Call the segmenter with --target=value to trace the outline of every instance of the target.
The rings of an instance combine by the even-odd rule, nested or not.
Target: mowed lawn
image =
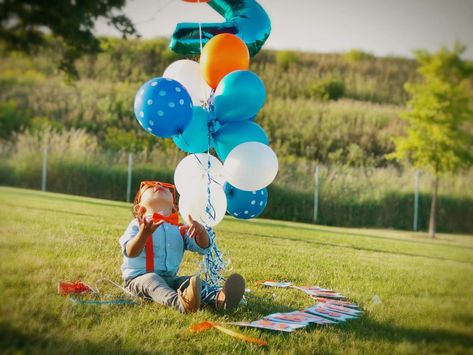
[[[227,314],[211,310],[185,315],[149,302],[139,305],[78,305],[57,294],[57,283],[62,280],[81,280],[97,286],[107,299],[122,297],[121,291],[102,279],[109,279],[120,282],[121,255],[117,241],[131,219],[131,204],[26,190],[0,187],[0,353],[247,353],[252,352],[287,353],[473,353],[473,236],[441,235],[433,241],[426,238],[425,234],[382,230],[345,229],[258,219],[246,222],[228,218],[216,228],[218,245],[231,261],[229,268],[244,275],[250,290],[247,305]],[[286,280],[302,285],[320,285],[341,292],[360,305],[365,312],[361,319],[333,326],[304,328],[289,335],[260,330],[230,327],[247,335],[262,338],[270,343],[266,349],[237,340],[214,329],[198,334],[190,333],[189,326],[205,320],[222,321],[251,321],[273,312],[296,310],[313,304],[309,297],[296,290],[258,287],[254,282],[265,279]],[[187,252],[180,274],[193,274],[199,269],[200,256]]]

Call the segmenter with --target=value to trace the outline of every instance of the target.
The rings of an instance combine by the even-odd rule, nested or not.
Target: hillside
[[[404,110],[407,97],[403,87],[406,81],[417,80],[416,63],[410,59],[389,57],[379,58],[357,50],[338,54],[325,54],[264,50],[252,59],[251,67],[264,81],[268,95],[266,104],[255,119],[268,133],[271,145],[278,155],[280,169],[274,184],[265,217],[310,222],[313,214],[314,174],[317,164],[321,167],[319,223],[342,226],[370,226],[408,229],[412,227],[412,213],[415,170],[386,159],[384,155],[393,151],[392,137],[403,132],[403,124],[398,115]],[[133,154],[134,167],[132,192],[141,178],[171,177],[176,165],[185,156],[170,139],[158,139],[148,134],[139,126],[132,111],[134,95],[142,83],[152,77],[159,76],[170,63],[181,58],[167,49],[167,39],[131,41],[102,38],[102,53],[96,56],[86,56],[77,62],[80,80],[69,82],[58,69],[59,57],[55,43],[30,57],[0,49],[0,162],[3,168],[0,174],[0,184],[36,188],[41,187],[42,151],[48,146],[48,190],[121,200],[125,199],[127,157],[128,151]],[[473,191],[471,187],[472,169],[464,173],[442,179],[440,188],[439,231],[472,232]],[[419,228],[426,228],[429,209],[431,180],[428,174],[422,173],[420,180],[420,207]]]

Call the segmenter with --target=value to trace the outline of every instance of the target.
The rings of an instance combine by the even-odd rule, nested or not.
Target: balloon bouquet
[[[237,35],[230,33],[220,33],[207,40],[202,49],[202,32],[199,32],[201,47],[200,62],[185,59],[174,62],[167,67],[162,76],[147,81],[137,92],[134,103],[134,112],[139,123],[149,133],[162,138],[171,138],[178,147],[189,154],[175,167],[174,182],[180,195],[179,208],[182,218],[188,223],[188,215],[205,225],[212,240],[216,237],[212,229],[222,220],[226,212],[238,219],[254,218],[261,214],[266,206],[268,198],[267,186],[274,180],[278,170],[278,162],[275,152],[270,148],[267,134],[255,121],[255,117],[263,106],[266,98],[265,86],[260,78],[253,72],[248,70],[250,54],[247,44]],[[216,286],[224,279],[221,275],[225,265],[214,240],[211,251],[204,259],[206,278],[211,285]],[[260,7],[254,0],[232,1],[212,0],[208,5],[243,4],[250,8]],[[252,41],[253,53],[257,52]],[[211,154],[212,148],[218,157]]]

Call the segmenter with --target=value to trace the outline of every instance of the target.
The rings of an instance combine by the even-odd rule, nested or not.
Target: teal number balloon
[[[235,35],[242,39],[247,45],[250,55],[253,56],[258,53],[268,37],[271,31],[271,23],[268,15],[264,9],[254,0],[212,0],[206,3],[227,20],[222,23],[201,23],[202,37],[202,45],[205,45],[213,36],[223,33],[230,33]],[[198,23],[179,23],[176,27],[171,39],[170,48],[177,53],[185,55],[196,55],[200,54],[200,36]]]

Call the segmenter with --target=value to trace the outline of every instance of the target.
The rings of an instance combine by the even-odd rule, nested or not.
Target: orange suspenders
[[[152,236],[149,236],[146,242],[145,248],[146,260],[146,272],[149,273],[154,272],[154,248],[153,243]],[[187,226],[183,225],[179,225],[179,230],[184,243],[184,237],[187,230]]]

